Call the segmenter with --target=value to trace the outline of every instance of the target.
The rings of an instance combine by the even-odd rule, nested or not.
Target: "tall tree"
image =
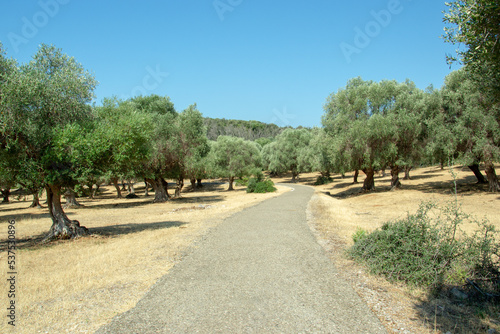
[[[263,150],[264,158],[268,163],[268,168],[271,172],[278,173],[283,173],[289,171],[292,173],[292,182],[295,182],[297,177],[301,171],[299,167],[299,158],[301,151],[307,147],[312,137],[311,131],[306,129],[286,129],[276,137],[274,142],[264,147],[268,149]]]
[[[454,55],[447,58],[451,62],[459,60],[465,65],[466,69],[472,76],[472,77],[486,94],[492,97],[493,103],[500,103],[500,3],[496,0],[460,0],[446,3],[448,10],[445,14],[444,21],[446,24],[444,37],[445,41],[454,44],[459,44],[466,47],[457,49],[458,60]]]
[[[154,202],[165,202],[169,199],[168,184],[165,179],[178,165],[178,155],[176,149],[175,141],[178,134],[177,120],[178,115],[169,97],[162,97],[157,95],[145,96],[134,97],[131,101],[138,112],[143,114],[144,116],[151,117],[151,125],[152,123],[151,135],[148,141],[149,148],[148,159],[143,163],[142,170],[143,178],[154,187],[155,194]]]
[[[206,132],[206,128],[203,123],[202,113],[197,110],[196,105],[192,105],[180,113],[177,119],[177,133],[173,140],[172,145],[174,145],[177,156],[177,167],[173,176],[177,179],[177,183],[176,187],[175,196],[179,197],[184,184],[184,178],[189,178],[194,186],[194,180],[200,179],[204,173],[205,169],[201,163],[203,158],[209,153],[209,147]]]
[[[117,196],[121,198],[121,191],[117,180],[122,179],[143,178],[144,163],[149,159],[150,147],[150,142],[153,131],[153,114],[138,111],[135,104],[130,101],[121,101],[115,98],[103,99],[103,105],[95,110],[97,119],[96,132],[98,136],[104,138],[110,144],[108,156],[110,159],[105,171],[104,177],[115,185],[117,192]]]
[[[451,132],[448,140],[453,143],[456,154],[453,157],[458,159],[468,166],[472,166],[484,161],[490,192],[499,192],[500,188],[494,166],[494,162],[500,160],[500,109],[499,105],[493,105],[483,98],[482,90],[473,79],[472,81],[464,69],[450,73],[445,79],[445,84],[442,89],[443,104],[442,113],[437,115],[440,120],[444,120]]]
[[[333,142],[331,137],[327,135],[323,128],[314,128],[312,131],[312,136],[309,144],[300,150],[298,158],[299,163],[298,168],[301,172],[314,172],[312,171],[320,172],[323,177],[329,178],[332,172],[334,172],[334,167],[333,160],[329,153]]]
[[[29,63],[22,65],[15,71],[6,77],[6,82],[2,87],[1,111],[2,125],[2,145],[22,147],[26,158],[36,165],[40,177],[45,181],[49,210],[53,223],[46,238],[71,238],[87,234],[87,229],[80,226],[79,222],[70,220],[64,212],[61,203],[61,188],[71,182],[72,166],[67,156],[59,155],[55,148],[55,139],[59,131],[68,125],[86,120],[92,116],[90,105],[93,95],[93,91],[97,83],[92,75],[88,72],[73,58],[69,57],[53,46],[42,45]]]
[[[254,174],[258,171],[261,171],[261,161],[260,152],[255,142],[247,141],[241,138],[226,136],[219,136],[210,151],[211,160],[214,168],[214,174],[219,176],[228,178],[229,182],[228,190],[234,190],[233,185],[234,179]]]
[[[400,83],[385,80],[377,83],[356,78],[350,80],[345,87],[330,95],[325,106],[325,113],[322,120],[325,130],[333,139],[332,150],[330,154],[333,158],[333,165],[337,171],[342,172],[349,170],[362,170],[366,176],[363,186],[364,190],[368,191],[374,189],[374,175],[376,170],[391,167],[392,180],[391,184],[393,188],[399,187],[399,166],[411,166],[416,163],[419,158],[421,149],[422,134],[420,125],[421,119],[421,104],[422,94],[411,81]]]

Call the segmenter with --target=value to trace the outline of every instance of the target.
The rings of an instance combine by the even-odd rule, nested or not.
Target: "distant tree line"
[[[204,124],[207,129],[207,135],[209,140],[216,140],[220,136],[228,136],[239,137],[244,139],[253,141],[260,138],[274,138],[285,129],[274,124],[269,124],[256,121],[232,120],[213,118],[204,118]]]

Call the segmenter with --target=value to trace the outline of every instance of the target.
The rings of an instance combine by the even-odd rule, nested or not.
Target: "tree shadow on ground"
[[[175,227],[180,227],[186,224],[185,222],[173,221],[167,221],[165,222],[142,223],[121,224],[99,227],[89,228],[90,236],[83,237],[79,239],[99,237],[115,237],[117,236],[131,234],[149,230],[157,230]],[[16,239],[16,250],[25,249],[33,249],[41,247],[50,247],[65,242],[69,242],[69,240],[58,240],[46,243],[42,242],[47,233],[43,233],[31,237]],[[8,239],[0,239],[0,251],[6,251],[8,244]]]
[[[110,225],[101,227],[89,228],[89,232],[93,235],[96,235],[112,237],[117,236],[129,234],[136,233],[148,230],[156,230],[169,228],[174,227],[179,227],[184,225],[187,223],[175,221],[166,221],[168,222],[140,223],[134,223],[124,224]]]
[[[356,184],[349,182],[345,182],[333,185],[331,189],[338,189],[349,188],[343,191],[331,194],[327,190],[326,194],[336,198],[345,198],[364,195],[374,193],[391,191],[390,179],[379,177],[375,177],[375,190],[367,192],[362,189],[363,183],[361,182],[355,187]],[[450,195],[455,193],[455,186],[453,181],[430,181],[419,184],[412,184],[410,180],[401,180],[401,190],[413,190],[425,193],[434,193]],[[461,196],[470,196],[482,193],[486,193],[488,189],[488,184],[478,184],[476,179],[473,175],[457,180],[456,193]],[[411,179],[416,180],[420,178],[428,178],[426,177],[418,177],[418,176]]]
[[[488,330],[493,328],[497,334],[500,329],[500,299],[495,299],[483,296],[471,286],[466,286],[458,287],[459,291],[457,292],[457,287],[445,287],[439,294],[431,293],[420,299],[418,303],[414,306],[420,318],[423,322],[431,325],[436,332],[447,333],[487,333]],[[464,293],[464,296],[458,296],[459,292]]]
[[[7,204],[8,205],[12,203],[4,203],[0,205],[0,213],[13,211],[17,211],[25,209],[30,209],[30,207],[29,207],[31,203],[26,202],[26,206],[24,207],[19,208],[19,207],[6,208]]]
[[[34,219],[49,218],[50,220],[50,215],[47,210],[46,210],[35,213],[18,214],[0,215],[0,225],[3,223],[7,223],[8,221],[15,220],[27,220]]]

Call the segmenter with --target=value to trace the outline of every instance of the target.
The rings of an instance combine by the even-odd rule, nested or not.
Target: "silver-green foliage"
[[[479,221],[463,213],[455,203],[441,209],[432,203],[422,203],[415,214],[409,214],[406,218],[385,223],[382,227],[369,234],[357,233],[355,237],[355,244],[348,250],[348,254],[356,260],[366,265],[374,273],[383,275],[392,280],[402,281],[411,285],[439,288],[444,284],[464,284],[466,278],[472,279],[485,278],[498,274],[498,257],[499,251],[498,234],[494,226],[485,221]],[[462,224],[474,224],[478,226],[476,234],[468,235],[461,231]]]

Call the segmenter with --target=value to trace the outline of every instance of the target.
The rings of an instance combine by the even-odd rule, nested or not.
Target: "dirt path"
[[[352,289],[349,283],[338,278],[337,271],[322,248],[316,241],[306,222],[306,205],[314,192],[313,188],[296,185],[294,190],[237,213],[216,228],[165,276],[158,281],[133,309],[114,318],[111,323],[101,328],[97,333],[386,333],[385,329]]]

